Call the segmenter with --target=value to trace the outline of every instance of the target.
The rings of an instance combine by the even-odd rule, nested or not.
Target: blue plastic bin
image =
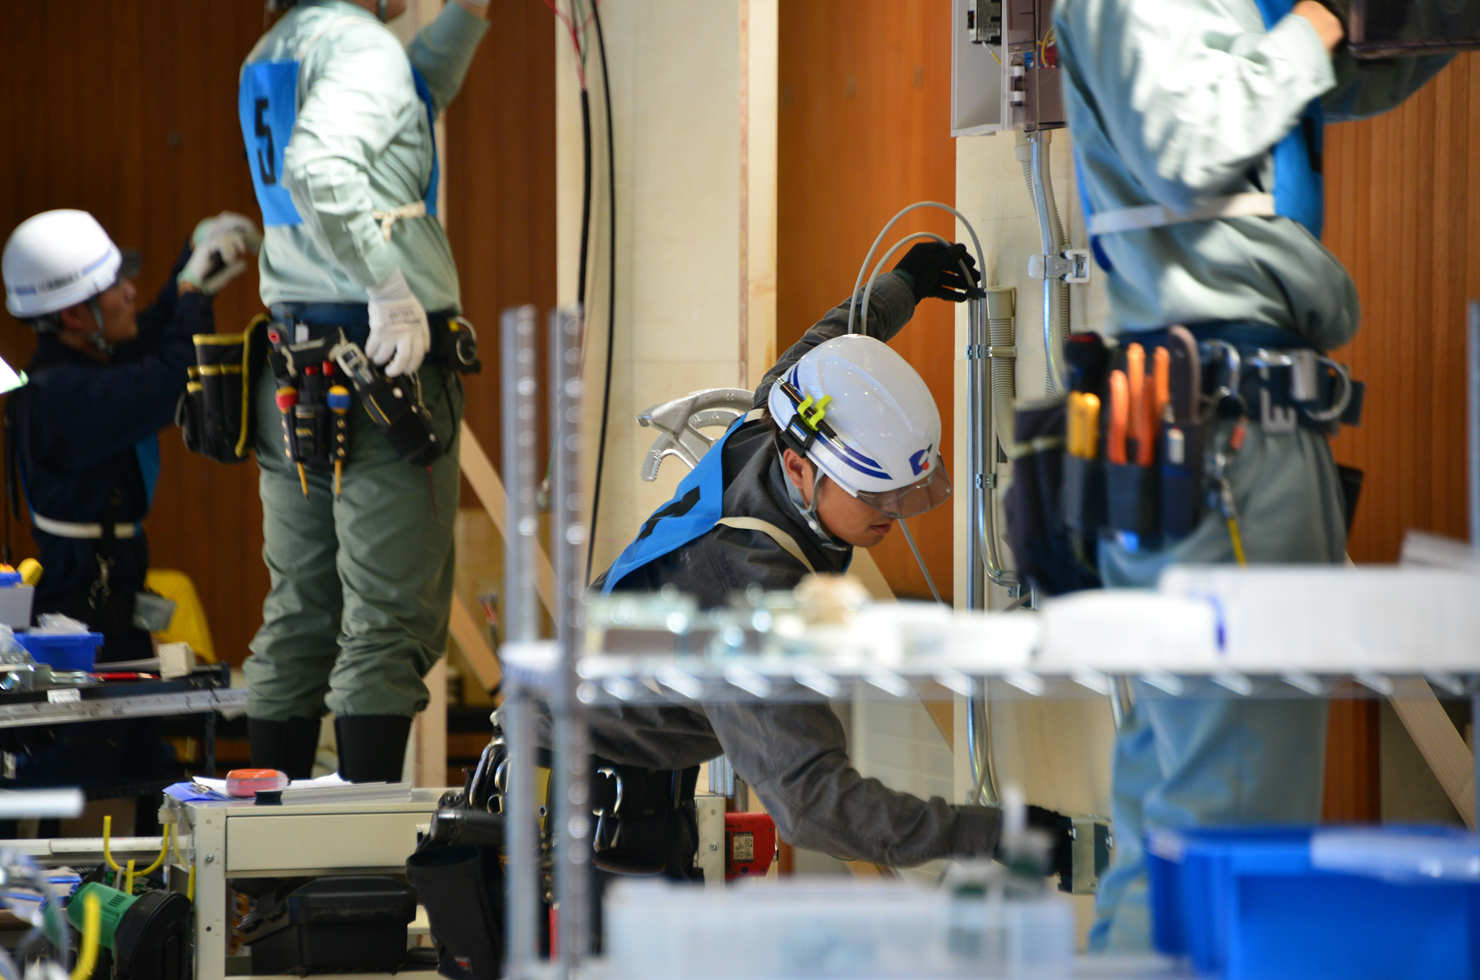
[[[1188,956],[1199,975],[1236,980],[1480,980],[1480,838],[1445,828],[1391,828],[1349,830],[1333,828],[1207,829],[1152,833],[1146,849],[1155,945],[1163,953]]]
[[[57,670],[74,671],[93,671],[96,653],[103,641],[103,634],[95,632],[67,634],[37,634],[23,632],[15,634],[16,639],[36,661],[47,664]]]

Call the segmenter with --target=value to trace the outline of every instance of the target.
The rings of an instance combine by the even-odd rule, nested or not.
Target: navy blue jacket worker
[[[213,332],[212,294],[245,266],[237,257],[249,247],[256,230],[238,216],[224,215],[204,222],[182,252],[152,306],[136,312],[138,255],[121,253],[92,216],[82,211],[49,211],[35,216],[17,228],[6,245],[3,261],[8,310],[39,333],[27,385],[11,395],[8,410],[9,438],[43,570],[36,594],[35,613],[61,612],[106,635],[102,659],[125,660],[151,656],[149,633],[132,626],[134,595],[144,587],[149,548],[140,523],[148,513],[159,468],[158,430],[171,423],[193,359],[192,334]]]

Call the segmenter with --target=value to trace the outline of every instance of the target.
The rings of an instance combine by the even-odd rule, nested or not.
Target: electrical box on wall
[[[1003,130],[1033,130],[1059,128],[1065,125],[1057,47],[1052,32],[1053,0],[953,0],[952,136],[987,134]]]

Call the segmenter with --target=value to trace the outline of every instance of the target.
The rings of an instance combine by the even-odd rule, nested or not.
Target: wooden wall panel
[[[1328,127],[1325,159],[1328,185],[1327,244],[1352,273],[1362,300],[1363,320],[1358,339],[1337,353],[1368,386],[1363,425],[1346,430],[1333,442],[1337,460],[1367,472],[1349,550],[1357,562],[1395,562],[1405,529],[1416,528],[1466,538],[1463,349],[1467,300],[1480,297],[1480,192],[1472,186],[1480,165],[1480,61],[1474,53],[1460,56],[1431,83],[1393,112],[1372,119]]]
[[[543,313],[556,303],[555,234],[555,20],[543,4],[529,1],[494,5],[494,25],[485,37],[460,94],[446,112],[448,187],[446,225],[458,266],[464,312],[479,332],[482,374],[465,378],[467,397],[466,418],[495,465],[499,466],[499,314],[504,308],[534,303]],[[464,480],[463,506],[477,506],[477,499]]]
[[[780,5],[777,306],[777,350],[784,351],[823,313],[848,296],[868,249],[886,222],[901,208],[921,200],[954,202],[955,150],[950,134],[950,0],[900,3],[889,0],[790,0]],[[952,458],[953,314],[950,304],[927,300],[893,346],[915,366],[935,394],[943,422],[942,447],[950,474],[959,473]],[[949,597],[952,586],[952,508],[942,507],[910,523],[941,594]],[[929,592],[904,539],[896,529],[873,553],[891,586],[901,595],[929,598]],[[880,252],[908,232],[927,230],[954,240],[961,235],[950,216],[934,209],[915,213],[900,222]]]
[[[0,131],[8,134],[0,170],[0,236],[39,210],[70,206],[92,211],[120,244],[144,250],[140,300],[156,291],[195,221],[227,208],[258,218],[235,112],[238,66],[265,27],[261,4],[250,0],[204,3],[193,0],[52,0],[9,6],[0,40]],[[497,452],[497,312],[504,305],[554,302],[553,49],[549,11],[530,3],[498,5],[494,25],[474,62],[465,90],[448,114],[447,180],[450,233],[462,276],[465,311],[483,330],[485,374],[469,381],[469,417],[485,446]],[[203,597],[218,650],[224,658],[239,664],[258,625],[268,578],[260,557],[261,517],[255,464],[219,465],[185,453],[175,429],[161,432],[162,472],[148,529],[155,567],[178,567],[191,575]],[[219,330],[237,330],[261,308],[254,269],[219,294],[214,307]],[[0,326],[0,356],[24,365],[35,343],[29,331],[6,316]],[[24,522],[9,533],[18,556],[34,553]]]

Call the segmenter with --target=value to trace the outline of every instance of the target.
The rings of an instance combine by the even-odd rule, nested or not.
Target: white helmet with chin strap
[[[66,308],[85,303],[90,304],[100,328],[103,320],[95,298],[122,278],[133,278],[138,274],[139,254],[121,251],[91,214],[78,210],[64,209],[43,212],[26,220],[12,232],[0,260],[6,292],[6,308],[14,317],[29,321],[39,329],[55,329],[53,316]],[[103,351],[109,350],[99,330],[92,340]]]
[[[881,341],[862,335],[848,335],[828,340],[805,354],[770,390],[767,409],[779,428],[782,445],[804,455],[829,479],[850,494],[891,518],[909,518],[933,509],[950,497],[951,485],[939,452],[941,425],[938,409],[924,379],[897,353]],[[798,505],[814,530],[825,534],[816,518],[818,495],[815,484],[810,506]]]

